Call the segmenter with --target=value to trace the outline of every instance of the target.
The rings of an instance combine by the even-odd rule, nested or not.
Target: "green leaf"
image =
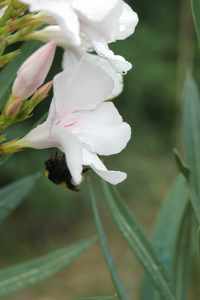
[[[190,177],[189,181],[191,190],[191,200],[194,211],[199,224],[200,226],[200,133],[199,135],[200,129],[200,101],[198,89],[195,82],[191,76],[192,75],[188,75],[184,87],[184,114],[183,118],[184,138],[187,165],[189,166],[190,172]]]
[[[46,112],[42,115],[41,119],[40,117],[38,121],[34,123],[33,128],[37,127],[37,126],[42,124],[47,118],[48,116],[48,112]]]
[[[34,259],[26,263],[20,264],[14,267],[11,267],[0,272],[0,296],[5,296],[27,287],[29,287],[44,280],[57,273],[63,270],[73,262],[86,250],[92,245],[93,245],[96,239],[92,239],[88,240],[84,240],[69,247],[57,250],[47,255],[37,259]]]
[[[94,296],[92,297],[79,297],[75,299],[77,300],[117,300],[117,297],[115,296]]]
[[[35,184],[40,175],[40,174],[36,173],[38,174],[31,175],[17,181],[1,189],[0,190],[0,225],[4,220],[5,218],[11,214],[14,209],[18,207],[23,200],[24,200]]]
[[[195,27],[197,34],[199,42],[200,44],[200,1],[198,0],[191,0],[192,7],[192,11]]]
[[[189,180],[190,172],[189,168],[188,167],[183,160],[178,150],[175,148],[173,152],[174,152],[174,155],[177,166],[180,173],[188,180]]]
[[[116,266],[111,253],[109,247],[106,235],[103,226],[98,209],[97,205],[96,196],[94,190],[94,189],[91,183],[89,183],[89,190],[91,202],[92,209],[94,217],[96,227],[99,239],[102,252],[109,271],[110,271],[111,277],[118,296],[120,300],[127,300],[129,299],[126,293],[125,289],[119,276],[118,273]]]
[[[39,44],[38,42],[30,42],[24,44],[21,49],[21,54],[13,61],[4,68],[0,73],[0,108],[2,108],[9,96],[11,86],[16,76],[18,70],[21,65],[25,60],[27,58],[38,48]]]
[[[192,212],[193,212],[191,206],[189,206],[185,215],[182,226],[176,252],[176,257],[174,269],[175,278],[176,292],[176,299],[179,300],[187,300],[188,298],[188,294],[191,281],[191,273],[193,257],[192,238],[193,238],[192,225],[193,225],[192,221],[193,217]]]
[[[189,199],[189,191],[187,183],[184,177],[181,175],[177,177],[177,178],[166,198],[163,202],[154,231],[153,244],[159,257],[160,261],[164,264],[169,273],[174,283],[176,277],[174,272],[175,266],[175,261],[178,257],[177,252],[177,246],[179,242],[180,237],[182,234],[182,227],[184,222],[185,216],[190,206]],[[158,298],[147,275],[145,276],[142,288],[142,300],[156,300],[162,298]]]
[[[11,155],[8,155],[0,157],[0,166],[4,165],[9,159],[10,159]]]
[[[154,249],[149,241],[148,241],[139,225],[135,219],[135,218],[130,212],[128,208],[125,204],[120,198],[118,194],[115,191],[115,199],[107,184],[103,181],[103,188],[106,196],[105,200],[109,208],[114,221],[123,236],[127,241],[131,250],[135,253],[137,257],[149,275],[154,285],[158,292],[161,296],[163,300],[175,300],[175,298],[170,280],[168,274],[166,270],[160,261]]]

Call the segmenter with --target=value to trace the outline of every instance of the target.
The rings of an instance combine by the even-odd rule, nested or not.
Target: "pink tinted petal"
[[[41,47],[30,56],[22,65],[18,71],[17,76],[12,88],[12,92],[13,96],[23,99],[26,99],[32,95],[43,83],[51,67],[54,58],[56,47],[55,43],[49,41],[49,43]]]

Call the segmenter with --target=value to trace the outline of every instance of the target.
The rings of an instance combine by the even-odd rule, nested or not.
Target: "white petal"
[[[100,177],[111,184],[116,185],[120,183],[126,179],[127,177],[126,173],[118,171],[111,171],[107,169],[103,163],[98,157],[97,155],[88,151],[84,149],[83,150],[83,164],[87,166],[87,165],[91,167]]]
[[[53,134],[55,137],[58,144],[57,145],[58,148],[65,153],[66,162],[73,180],[73,182],[76,186],[80,184],[82,180],[83,162],[82,152],[82,148],[77,138],[73,135],[66,129],[65,129],[58,127],[53,129]]]
[[[112,93],[114,86],[113,80],[103,69],[87,60],[87,57],[83,56],[77,66],[73,70],[68,68],[64,71],[55,77],[54,82],[54,92],[57,111],[63,115],[68,114],[74,111],[87,110],[93,109],[100,103],[104,101],[109,98]]]
[[[93,41],[93,44],[94,48],[98,55],[105,58],[109,60],[109,61],[116,70],[118,72],[121,74],[125,74],[132,68],[132,64],[129,62],[123,57],[119,55],[115,55],[113,51],[109,49],[108,45],[105,42],[101,41]]]
[[[122,151],[126,146],[131,137],[131,128],[127,123],[123,122],[121,117],[118,112],[113,103],[107,102],[100,105],[95,111],[87,112],[81,112],[79,117],[80,119],[79,124],[74,129],[79,138],[84,144],[88,146],[88,149],[101,155],[109,155],[116,154]]]
[[[89,63],[93,63],[94,64],[98,67],[104,70],[108,74],[110,78],[112,78],[114,86],[111,94],[108,99],[112,99],[116,97],[122,92],[123,88],[123,78],[113,67],[108,60],[105,59],[96,55],[90,54],[85,54],[85,59],[87,59]],[[83,52],[78,50],[74,51],[66,50],[64,54],[63,63],[63,68],[66,69],[72,69],[76,67],[80,61],[83,54]]]
[[[80,49],[72,49],[74,50],[67,49],[64,53],[63,55],[62,68],[65,70],[69,73],[70,71],[73,75],[74,70],[78,67],[82,57],[84,54],[87,55]],[[69,75],[70,77],[70,74]]]
[[[80,37],[80,26],[78,18],[76,14],[71,7],[71,5],[65,0],[58,0],[60,1],[54,0],[22,0],[22,2],[23,2],[30,5],[30,11],[42,11],[53,17],[57,23],[58,24],[60,25],[68,41],[73,45],[79,46],[81,42]]]
[[[120,1],[118,0],[110,0],[105,3],[104,1],[100,0],[74,0],[73,2],[73,6],[81,15],[82,16],[89,20],[93,21],[98,22],[105,18],[112,10],[117,4]]]
[[[119,22],[123,9],[123,2],[120,0],[118,0],[115,6],[105,18],[99,22],[90,22],[86,20],[85,21],[83,17],[81,20],[81,32],[83,36],[87,36],[88,40],[90,40],[90,43],[93,44],[93,41],[98,41],[103,40],[107,43],[111,42],[116,41],[116,34],[119,30]]]
[[[99,22],[85,22],[81,20],[81,31],[88,35],[91,40],[105,40],[106,43],[109,43],[124,39],[128,37],[133,34],[138,23],[138,17],[137,15],[128,4],[121,0],[119,0],[107,16]]]
[[[20,140],[20,143],[24,144],[27,147],[29,147],[37,149],[42,149],[54,147],[55,143],[52,139],[51,134],[51,126],[49,122],[44,122],[44,123],[31,130],[25,137]]]
[[[139,20],[138,17],[137,13],[133,11],[131,7],[128,4],[124,3],[123,4],[123,8],[122,13],[119,20],[119,31],[117,37],[116,35],[116,39],[120,39],[121,40],[125,39],[134,33]]]

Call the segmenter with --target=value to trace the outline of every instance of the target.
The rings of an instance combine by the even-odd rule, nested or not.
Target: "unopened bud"
[[[11,97],[9,100],[4,113],[5,115],[11,117],[15,117],[19,112],[23,103],[22,99],[18,97]]]
[[[4,115],[9,117],[14,118],[19,114],[20,114],[20,117],[25,119],[26,118],[30,115],[37,105],[47,97],[53,85],[53,81],[50,81],[39,88],[33,95],[30,100],[29,100],[25,102],[20,99],[22,98],[17,97],[13,98],[13,95],[8,102],[8,103],[4,112]]]
[[[32,101],[36,101],[39,102],[43,100],[48,96],[49,92],[51,89],[53,85],[53,81],[50,81],[39,88],[32,97],[31,99]]]
[[[55,42],[50,42],[43,46],[31,55],[23,64],[20,68],[17,74],[17,77],[13,85],[12,90],[12,97],[21,99],[22,101],[28,98],[43,84],[52,64],[54,58],[56,47]]]

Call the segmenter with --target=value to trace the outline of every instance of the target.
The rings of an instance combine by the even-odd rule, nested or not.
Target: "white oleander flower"
[[[108,170],[97,155],[102,155],[106,156],[119,153],[125,148],[131,136],[131,128],[127,123],[123,122],[122,118],[112,102],[107,101],[113,94],[113,90],[115,86],[113,79],[106,70],[105,68],[92,63],[87,54],[81,60],[79,64],[60,73],[54,79],[54,98],[52,101],[48,117],[46,121],[29,132],[25,137],[18,141],[18,146],[39,149],[49,148],[54,147],[59,149],[65,154],[67,166],[71,174],[74,185],[79,185],[82,180],[82,172],[84,166],[89,166],[101,177],[112,184],[117,184],[126,179],[126,174],[122,172]]]
[[[52,39],[63,46],[68,47],[80,48],[90,51],[96,51],[97,54],[108,59],[120,73],[126,73],[133,66],[122,57],[123,56],[116,55],[109,49],[108,44],[116,41],[125,39],[134,33],[138,21],[138,17],[128,4],[121,0],[108,0],[106,1],[100,0],[21,0],[21,1],[29,5],[31,11],[39,11],[44,12],[48,15],[47,22],[56,25],[60,25],[57,27],[51,26],[46,28],[40,32],[38,34],[45,39]]]

